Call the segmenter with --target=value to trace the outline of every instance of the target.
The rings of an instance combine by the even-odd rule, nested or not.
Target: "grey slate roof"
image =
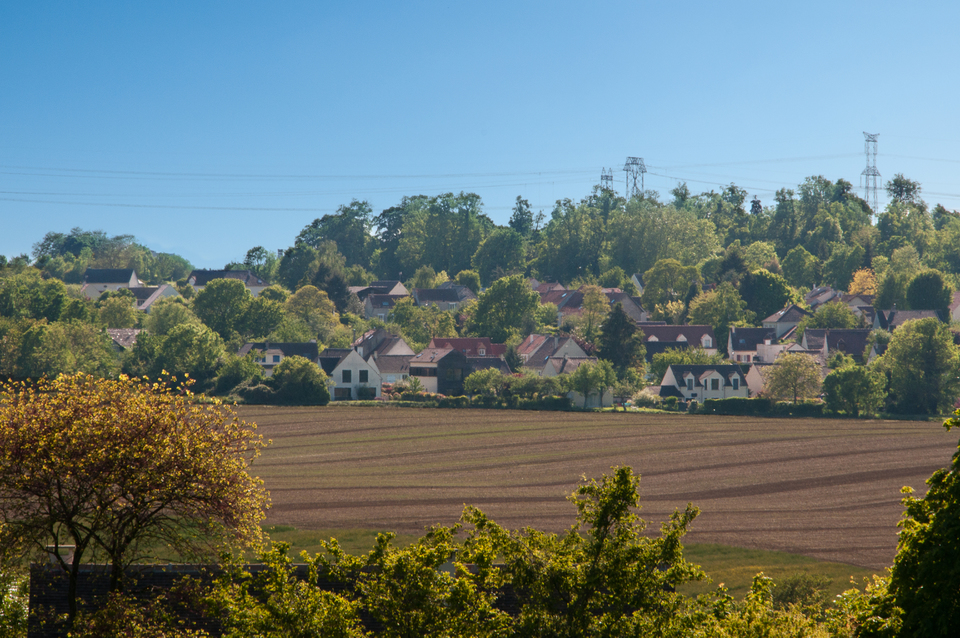
[[[246,270],[193,270],[189,276],[187,281],[194,280],[191,285],[198,286],[205,286],[211,281],[215,279],[237,279],[242,281],[246,285],[268,285],[266,281],[256,276],[252,271]]]
[[[128,284],[132,278],[136,279],[136,272],[132,269],[99,269],[87,268],[84,275],[84,282],[94,284]]]
[[[294,356],[298,356],[306,358],[312,361],[316,361],[319,349],[318,344],[314,341],[309,342],[247,342],[240,349],[238,353],[241,357],[253,350],[265,351],[269,349],[272,350],[279,350],[285,357]]]

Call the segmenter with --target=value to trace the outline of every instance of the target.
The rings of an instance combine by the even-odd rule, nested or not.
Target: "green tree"
[[[746,275],[741,282],[740,293],[748,308],[754,312],[756,316],[762,318],[767,317],[790,304],[799,300],[785,278],[761,268]]]
[[[533,231],[534,222],[533,215],[529,202],[517,195],[515,206],[509,221],[509,227],[523,237],[529,237]]]
[[[902,173],[897,173],[894,178],[886,183],[885,188],[888,195],[894,202],[901,203],[919,203],[920,199],[921,187],[920,183],[904,177]]]
[[[479,395],[494,396],[499,395],[505,384],[505,377],[497,368],[487,368],[486,369],[478,370],[468,375],[464,381],[464,391],[469,395]]]
[[[216,333],[202,325],[187,323],[174,327],[165,337],[159,337],[151,356],[148,354],[150,339],[144,339],[143,351],[147,356],[145,373],[155,377],[161,375],[164,371],[178,375],[187,374],[203,387],[213,379],[225,353],[223,342]],[[141,346],[140,338],[134,348],[135,355]]]
[[[261,297],[251,299],[245,310],[245,315],[242,319],[242,334],[245,338],[258,337],[264,337],[268,335],[282,323],[285,314],[284,305],[276,301]]]
[[[616,467],[611,475],[582,483],[569,500],[577,507],[577,523],[560,536],[529,529],[512,532],[505,530],[474,508],[467,508],[463,519],[473,527],[464,545],[475,552],[489,547],[502,564],[498,571],[511,586],[522,605],[513,621],[514,636],[679,636],[690,630],[685,598],[675,590],[679,585],[706,578],[701,570],[683,559],[681,539],[699,511],[690,504],[661,525],[659,538],[644,533],[646,523],[637,516],[639,479],[629,467]],[[489,563],[480,563],[482,574]]]
[[[321,368],[307,359],[299,356],[285,357],[275,369],[269,383],[276,391],[275,399],[281,403],[301,405],[326,405],[330,399],[327,376]]]
[[[847,290],[852,282],[854,274],[864,265],[865,249],[857,244],[850,246],[839,243],[833,245],[829,257],[823,265],[823,278],[838,290]]]
[[[607,389],[613,386],[617,381],[616,373],[609,361],[602,360],[595,363],[583,362],[571,373],[566,381],[570,389],[580,394],[583,398],[583,408],[585,408],[590,396],[595,392],[599,393],[598,403],[602,406],[603,395]]]
[[[816,257],[802,246],[794,246],[786,255],[781,263],[784,275],[791,285],[803,289],[812,289],[819,281],[820,277],[819,273],[820,265]]]
[[[589,285],[581,288],[583,297],[580,315],[577,322],[578,331],[585,341],[593,344],[599,336],[601,327],[610,311],[610,302],[599,286]]]
[[[192,302],[192,308],[197,317],[208,327],[225,339],[230,339],[234,333],[241,332],[248,307],[252,298],[244,283],[237,279],[214,279],[207,284],[204,289],[198,292]]]
[[[354,199],[347,205],[341,205],[333,215],[325,215],[306,226],[296,238],[296,244],[303,243],[317,250],[324,241],[333,241],[338,251],[344,256],[347,264],[368,267],[373,247],[373,239],[370,234],[372,223],[372,210],[368,202]]]
[[[509,274],[523,273],[525,266],[525,251],[523,238],[520,233],[511,228],[500,228],[495,230],[481,242],[471,260],[472,266],[480,275],[483,282],[488,285],[497,279]]]
[[[143,320],[143,328],[152,335],[161,336],[167,335],[175,326],[189,323],[200,324],[200,321],[182,298],[178,297],[169,297],[159,300],[151,306],[151,310]]]
[[[889,383],[889,408],[895,412],[913,414],[938,414],[950,408],[960,392],[960,351],[954,343],[948,326],[933,318],[908,321],[895,330],[885,352],[875,363],[881,371],[886,373]]]
[[[259,480],[248,474],[248,467],[265,443],[230,409],[219,403],[196,403],[189,391],[123,377],[113,381],[80,374],[29,384],[8,383],[3,386],[0,404],[0,493],[0,552],[9,553],[27,552],[36,557],[47,556],[47,545],[74,544],[73,560],[69,562],[58,552],[52,555],[69,575],[68,599],[71,622],[77,613],[77,576],[83,562],[104,558],[111,566],[111,589],[123,589],[126,567],[149,552],[152,543],[161,542],[188,556],[192,552],[204,553],[229,537],[249,543],[260,539],[260,522],[269,499]]]
[[[610,362],[614,366],[619,378],[623,379],[627,374],[628,370],[634,370],[642,374],[646,352],[643,333],[632,319],[623,311],[622,304],[617,303],[609,314],[601,327],[597,352],[599,357]]]
[[[100,302],[99,314],[101,321],[109,328],[131,328],[136,325],[138,317],[135,299],[127,296],[112,296]]]
[[[909,308],[913,310],[940,310],[946,313],[952,301],[953,290],[940,271],[930,270],[918,274],[911,280],[906,291],[906,300]]]
[[[723,282],[714,290],[701,293],[691,302],[688,314],[690,323],[696,325],[709,325],[713,327],[718,341],[718,349],[725,354],[729,327],[743,325],[750,325],[755,317],[754,313],[746,308],[746,304],[731,283]]]
[[[512,337],[521,336],[521,328],[525,319],[536,312],[540,304],[540,297],[529,285],[522,275],[512,275],[498,280],[479,296],[470,323],[470,332],[479,336],[489,336],[494,343],[504,343]]]
[[[804,353],[782,352],[777,358],[774,365],[770,366],[763,371],[764,383],[763,394],[778,398],[792,398],[794,405],[802,398],[814,397],[819,396],[822,384],[820,372],[820,366],[815,357]]]
[[[824,329],[850,329],[858,327],[862,322],[847,305],[840,301],[831,301],[818,307],[813,315],[804,317],[798,326],[798,334],[802,335],[807,328]]]
[[[885,397],[886,380],[882,374],[864,366],[852,364],[843,366],[830,372],[823,381],[824,400],[828,409],[834,412],[843,412],[858,417],[862,414],[873,414],[879,410]]]
[[[251,352],[244,356],[240,356],[230,353],[225,354],[223,362],[217,373],[215,388],[215,393],[223,395],[228,393],[241,383],[252,381],[262,381],[265,377],[264,368],[254,360],[257,353]]]
[[[644,291],[642,297],[642,302],[645,307],[651,309],[657,306],[676,300],[688,290],[692,284],[700,285],[704,282],[696,266],[683,266],[677,259],[667,258],[656,262],[653,267],[646,271],[643,276]]]
[[[950,469],[937,469],[926,482],[928,487],[924,497],[912,496],[913,489],[904,488],[904,518],[900,523],[901,530],[898,536],[898,549],[891,569],[887,595],[878,601],[873,613],[881,617],[899,617],[899,636],[938,637],[946,638],[953,635],[960,624],[960,608],[956,603],[955,593],[960,587],[960,573],[952,567],[960,560],[960,537],[957,533],[957,522],[960,518],[960,450],[953,457]],[[955,416],[943,424],[949,430],[960,425],[960,412],[955,412]]]

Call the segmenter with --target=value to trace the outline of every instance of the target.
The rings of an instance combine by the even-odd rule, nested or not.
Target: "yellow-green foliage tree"
[[[217,401],[198,403],[185,383],[178,386],[173,378],[159,384],[124,376],[111,380],[80,374],[29,384],[7,382],[0,392],[0,552],[7,558],[44,555],[46,546],[74,545],[73,559],[69,562],[57,551],[54,555],[69,576],[69,619],[77,614],[77,577],[81,563],[104,560],[111,565],[111,589],[123,590],[125,567],[149,554],[152,547],[162,544],[185,555],[210,553],[229,540],[245,543],[258,541],[268,496],[258,478],[251,476],[248,469],[265,444],[252,425],[239,420],[234,411]]]
[[[778,356],[774,365],[767,368],[763,373],[765,384],[763,394],[777,398],[792,398],[794,405],[800,398],[815,397],[820,393],[822,383],[819,364],[813,356],[802,353],[793,353],[783,352]]]

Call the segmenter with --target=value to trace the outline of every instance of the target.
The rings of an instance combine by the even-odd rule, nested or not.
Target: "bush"
[[[790,402],[778,402],[772,406],[773,408],[771,414],[775,416],[786,416],[815,418],[823,416],[824,406],[822,402],[805,402],[794,404]]]
[[[376,388],[372,387],[359,387],[357,390],[357,400],[374,400],[376,397]]]
[[[770,412],[772,403],[770,399],[762,398],[745,398],[736,397],[725,399],[706,399],[703,403],[696,407],[691,406],[689,411],[701,414],[736,415],[766,415]]]

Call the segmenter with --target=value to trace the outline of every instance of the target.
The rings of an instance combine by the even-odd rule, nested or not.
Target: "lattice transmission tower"
[[[634,197],[642,197],[644,189],[643,176],[647,171],[643,159],[636,157],[628,157],[623,169],[626,174],[626,195],[628,199]]]
[[[613,172],[612,168],[610,169],[602,168],[602,171],[600,179],[600,187],[612,190],[613,188]]]
[[[877,145],[877,139],[880,134],[871,134],[864,131],[865,141],[866,167],[861,174],[861,184],[865,189],[865,193],[864,198],[871,207],[874,215],[879,214],[878,207],[878,188],[877,183],[880,173],[876,167]]]

